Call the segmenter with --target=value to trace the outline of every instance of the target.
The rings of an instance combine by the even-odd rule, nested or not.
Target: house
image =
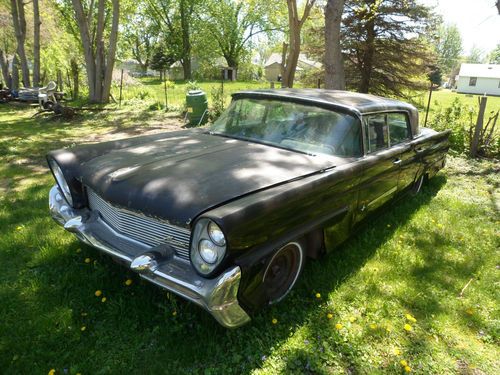
[[[500,64],[461,64],[457,82],[457,92],[460,93],[475,94],[484,95],[482,94],[500,96]]]
[[[265,73],[265,78],[269,81],[278,81],[281,79],[281,75],[282,53],[272,53],[266,61],[264,65]],[[296,71],[298,76],[308,71],[315,69],[319,69],[323,66],[321,63],[308,59],[305,54],[300,54],[299,57]]]

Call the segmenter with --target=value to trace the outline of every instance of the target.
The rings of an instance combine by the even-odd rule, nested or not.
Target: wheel
[[[54,106],[54,103],[52,101],[48,100],[49,101],[45,101],[42,106],[43,106],[44,109],[48,110],[52,110]]]
[[[303,244],[299,241],[295,241],[286,244],[275,253],[269,262],[264,273],[263,281],[270,304],[276,303],[282,300],[288,294],[295,284],[298,278],[301,273],[305,263],[305,249]]]
[[[425,179],[425,174],[422,174],[414,183],[412,187],[411,191],[413,195],[417,195],[420,191],[422,187],[423,183]]]

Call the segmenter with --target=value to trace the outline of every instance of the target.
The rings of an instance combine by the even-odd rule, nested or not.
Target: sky
[[[462,37],[463,45],[463,54],[467,55],[473,45],[479,47],[486,55],[500,43],[500,16],[495,5],[496,0],[420,0],[426,5],[436,6],[436,12],[442,16],[445,23],[450,24],[455,24],[459,29]]]

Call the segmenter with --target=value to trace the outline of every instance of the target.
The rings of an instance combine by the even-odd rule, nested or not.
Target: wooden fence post
[[[485,108],[486,110],[487,96],[482,96],[479,100],[479,111],[475,127],[473,138],[471,142],[471,146],[470,153],[471,157],[476,157],[478,152],[479,140],[483,127]]]

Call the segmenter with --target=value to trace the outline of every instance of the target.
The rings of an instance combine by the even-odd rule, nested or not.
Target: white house
[[[462,93],[475,94],[484,95],[482,94],[500,96],[500,64],[461,64],[460,72],[459,72],[457,84],[457,92]]]

